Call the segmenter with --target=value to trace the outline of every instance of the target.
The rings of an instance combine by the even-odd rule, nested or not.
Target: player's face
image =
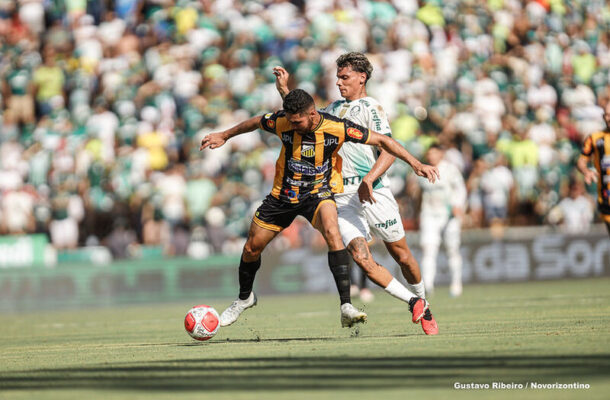
[[[291,126],[296,132],[300,134],[304,134],[312,131],[314,127],[314,121],[316,112],[313,106],[307,111],[299,114],[294,114],[286,113],[286,117],[289,122]]]
[[[351,66],[347,66],[342,68],[338,68],[337,73],[337,80],[336,84],[339,89],[341,96],[347,100],[351,100],[360,93],[364,84],[366,83],[366,74],[354,71]]]
[[[433,166],[437,166],[442,159],[443,157],[443,151],[437,148],[430,148],[426,154],[426,158],[427,158],[429,164]]]

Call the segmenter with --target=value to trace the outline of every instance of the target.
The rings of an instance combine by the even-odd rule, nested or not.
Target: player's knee
[[[415,262],[415,258],[413,256],[410,252],[403,252],[398,255],[398,261],[397,259],[398,264],[402,267],[406,267],[408,268],[414,266]]]
[[[262,246],[258,246],[253,242],[248,240],[244,246],[243,251],[244,258],[249,259],[255,259],[259,258],[261,254],[263,249]]]

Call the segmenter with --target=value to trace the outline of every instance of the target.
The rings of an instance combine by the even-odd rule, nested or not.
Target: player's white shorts
[[[440,246],[441,238],[442,234],[446,246],[449,249],[460,249],[461,221],[457,218],[449,218],[441,216],[429,215],[420,215],[420,244],[422,247],[427,246],[432,246],[436,247]]]
[[[398,205],[389,188],[374,189],[373,195],[376,199],[376,203],[360,203],[359,198],[357,193],[335,195],[335,200],[337,205],[339,229],[344,243],[347,246],[354,239],[361,236],[370,242],[372,234],[385,242],[394,242],[402,239],[405,235],[399,210]]]

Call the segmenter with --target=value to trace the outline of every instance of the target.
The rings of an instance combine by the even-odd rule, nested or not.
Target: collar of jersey
[[[324,120],[324,116],[320,113],[319,112],[320,118],[320,120],[318,124],[314,129],[309,132],[312,133],[313,133],[317,131],[321,126]]]

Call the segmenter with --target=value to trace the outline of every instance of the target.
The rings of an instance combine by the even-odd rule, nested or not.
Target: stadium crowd
[[[168,254],[204,255],[240,251],[252,213],[272,185],[275,160],[281,144],[276,137],[259,132],[239,137],[218,150],[197,151],[203,135],[257,114],[281,108],[281,99],[275,88],[272,66],[283,65],[291,72],[291,84],[312,93],[320,107],[337,98],[335,58],[346,51],[364,51],[375,67],[367,92],[382,103],[390,119],[394,137],[420,158],[431,143],[440,142],[466,179],[469,195],[465,227],[564,223],[569,231],[586,230],[594,215],[593,187],[586,188],[573,169],[584,136],[604,127],[599,105],[610,100],[610,7],[604,0],[484,0],[391,0],[290,0],[102,0],[0,0],[0,234],[46,232],[57,249],[103,243],[118,257],[128,256],[129,244],[161,245]],[[405,229],[417,229],[417,184],[407,166],[397,161],[391,168],[392,189],[402,207]],[[278,238],[276,246],[299,246],[312,238],[298,221]]]

